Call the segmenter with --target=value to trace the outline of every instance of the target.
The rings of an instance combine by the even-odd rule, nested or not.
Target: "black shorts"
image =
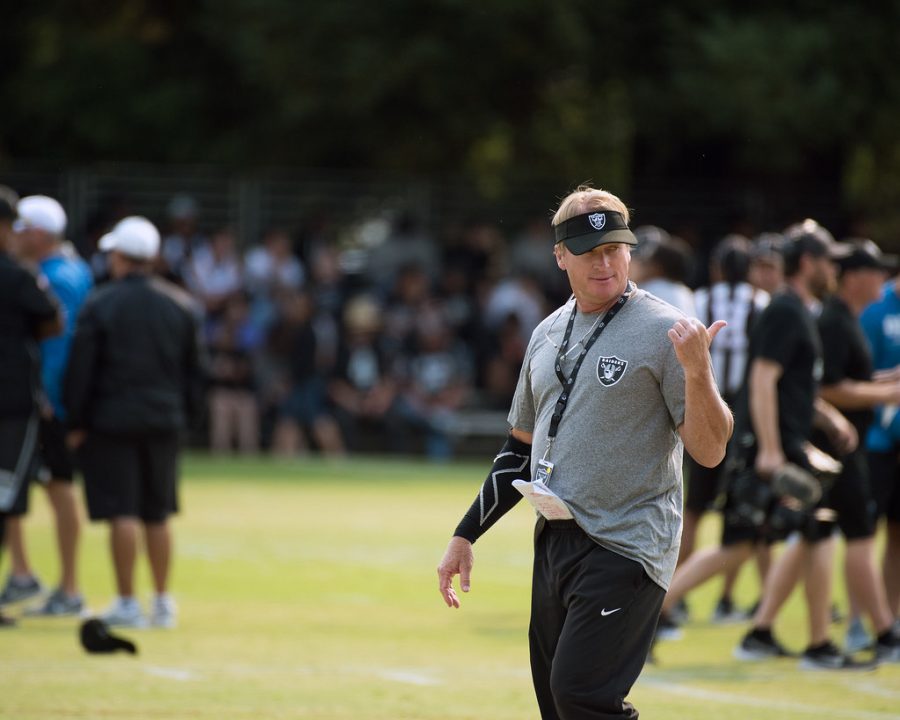
[[[144,436],[137,438],[113,436],[91,432],[78,453],[83,475],[89,518],[95,521],[126,517],[135,517],[149,523],[162,522],[170,515],[178,511],[177,486],[179,439],[176,433]]]
[[[58,481],[72,482],[75,474],[75,462],[74,455],[68,447],[65,440],[66,432],[65,426],[55,417],[48,419],[42,418],[40,426],[40,437],[39,452],[40,472],[50,479]]]
[[[872,537],[875,533],[876,521],[876,511],[874,498],[870,487],[869,472],[865,451],[857,451],[841,458],[844,470],[835,483],[825,494],[820,505],[834,510],[837,514],[836,523],[847,540],[854,540]]]
[[[894,451],[890,452],[868,452],[868,461],[870,478],[875,504],[876,519],[886,517],[889,522],[900,523],[900,453]]]
[[[0,418],[0,512],[13,516],[21,516],[27,512],[29,479],[34,470],[38,443],[39,427],[37,415],[32,417],[12,418]]]
[[[684,466],[687,471],[687,490],[684,505],[685,509],[699,515],[714,507],[722,492],[722,477],[725,463],[724,462],[713,468],[709,468],[701,465],[694,460],[689,455],[685,454]]]

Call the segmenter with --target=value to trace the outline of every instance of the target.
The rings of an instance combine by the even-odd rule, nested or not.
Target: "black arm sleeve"
[[[477,497],[455,530],[454,536],[460,536],[474,543],[482,534],[494,524],[523,497],[512,484],[515,479],[530,480],[531,445],[518,440],[510,435],[500,452],[495,459],[492,467]]]

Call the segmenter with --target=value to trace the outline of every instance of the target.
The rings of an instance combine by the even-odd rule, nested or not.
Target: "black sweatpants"
[[[547,522],[537,531],[532,592],[532,606],[529,636],[533,682],[543,720],[593,720],[638,717],[638,712],[625,698],[642,670],[652,642],[665,591],[649,578],[641,565],[598,545],[571,520]]]

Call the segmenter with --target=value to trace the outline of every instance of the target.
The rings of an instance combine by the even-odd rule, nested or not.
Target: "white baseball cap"
[[[115,225],[112,231],[101,237],[97,247],[102,251],[116,251],[126,256],[138,259],[152,259],[158,254],[160,243],[160,236],[156,227],[146,218],[139,216],[131,216],[125,218]]]
[[[18,219],[13,226],[14,231],[21,232],[30,228],[40,229],[52,235],[61,236],[65,233],[67,222],[67,216],[59,202],[52,198],[44,195],[33,195],[21,199],[17,205]]]

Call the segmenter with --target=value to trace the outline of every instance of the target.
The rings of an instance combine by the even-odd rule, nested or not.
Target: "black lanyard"
[[[548,433],[548,448],[555,438],[573,386],[585,357],[592,346],[606,327],[625,304],[634,286],[629,281],[625,291],[611,308],[607,312],[583,347],[568,377],[564,373],[562,368],[577,313],[577,300],[572,310],[561,345],[558,350],[555,365],[556,374],[563,388],[555,407]]]

